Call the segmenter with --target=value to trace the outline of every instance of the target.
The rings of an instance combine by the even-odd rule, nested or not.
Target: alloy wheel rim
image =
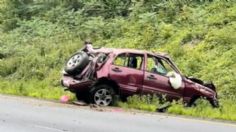
[[[76,55],[72,57],[71,57],[67,64],[68,69],[69,68],[72,68],[76,66],[80,61],[81,60],[81,56],[80,55]]]
[[[106,89],[101,89],[97,91],[96,92],[94,95],[94,100],[97,105],[106,106],[108,106],[112,101],[112,96],[110,91]]]

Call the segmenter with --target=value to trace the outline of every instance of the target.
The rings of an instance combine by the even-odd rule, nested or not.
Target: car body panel
[[[119,94],[122,95],[145,94],[149,94],[166,95],[167,99],[171,100],[175,99],[175,100],[183,98],[184,102],[188,102],[195,96],[204,97],[212,99],[217,100],[217,95],[216,91],[199,83],[195,82],[181,74],[179,70],[168,55],[160,53],[154,53],[146,51],[129,49],[119,49],[103,48],[99,50],[99,54],[106,54],[107,58],[105,62],[101,64],[97,62],[99,57],[94,57],[87,68],[84,69],[83,74],[74,77],[69,75],[63,75],[62,81],[62,85],[69,90],[73,92],[88,90],[102,78],[107,78],[105,79],[115,82],[119,88]],[[165,76],[151,73],[145,70],[147,66],[147,55],[152,55],[164,59],[169,63],[176,73],[180,74],[182,78],[182,86],[178,89],[173,89],[170,84],[168,76]],[[135,69],[128,67],[114,65],[113,62],[117,56],[124,53],[127,54],[136,54],[144,56],[142,64],[140,69]]]
[[[169,78],[167,76],[157,75],[159,74],[154,74],[149,72],[145,72],[144,82],[143,87],[143,92],[147,94],[148,93],[154,93],[159,95],[159,96],[163,95],[167,97],[169,99],[178,99],[182,97],[183,93],[184,85],[182,85],[182,87],[178,89],[173,89],[170,84],[169,82]]]
[[[79,88],[79,91],[86,91],[89,86],[91,86],[92,83],[93,85],[93,81],[91,80],[86,79],[88,80],[80,80],[74,79],[74,78],[70,76],[66,76],[64,75],[61,81],[62,85],[65,87],[69,88],[70,91],[74,92],[78,91]]]
[[[111,64],[110,69],[109,78],[116,81],[117,83],[120,87],[120,92],[124,94],[130,95],[135,94],[139,91],[138,90],[142,89],[143,85],[143,78],[144,74],[143,70],[139,70],[125,67],[118,66],[112,65]]]

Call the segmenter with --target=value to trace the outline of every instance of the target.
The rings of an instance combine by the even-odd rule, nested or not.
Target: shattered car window
[[[107,55],[102,53],[103,54],[99,54],[98,61],[96,62],[100,63],[104,63],[108,58]]]
[[[168,72],[174,71],[172,67],[164,60],[163,60],[160,58],[159,58],[152,56],[148,56],[147,63],[147,65],[146,70],[152,73],[154,73],[162,75],[167,75]]]

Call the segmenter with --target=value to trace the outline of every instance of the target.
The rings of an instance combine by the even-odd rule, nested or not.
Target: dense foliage
[[[184,74],[198,77],[202,79],[215,81],[220,97],[228,101],[236,101],[236,32],[236,2],[233,0],[60,0],[0,0],[0,92],[30,96],[48,98],[58,98],[63,92],[60,87],[60,72],[66,59],[74,52],[82,46],[82,41],[87,38],[91,38],[96,46],[144,49],[156,52],[168,52],[172,57]]]

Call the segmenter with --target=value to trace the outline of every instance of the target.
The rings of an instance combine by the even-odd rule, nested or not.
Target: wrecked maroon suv
[[[198,79],[184,76],[178,69],[176,66],[167,55],[163,54],[137,50],[127,49],[111,49],[103,48],[95,55],[90,55],[82,51],[75,54],[70,58],[66,64],[61,83],[66,89],[76,94],[76,97],[80,100],[82,99],[95,104],[107,106],[108,105],[113,105],[115,97],[120,96],[118,97],[124,98],[136,94],[140,95],[149,94],[153,94],[161,97],[165,96],[167,100],[177,100],[182,99],[184,103],[189,106],[193,105],[198,98],[202,97],[208,100],[213,107],[218,107],[217,95],[215,87],[213,83],[206,83]]]

